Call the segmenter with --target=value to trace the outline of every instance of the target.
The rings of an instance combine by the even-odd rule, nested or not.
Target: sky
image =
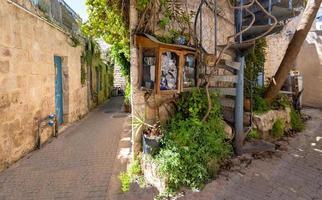
[[[78,13],[83,20],[83,22],[87,21],[88,17],[86,10],[86,8],[85,4],[86,0],[63,0],[77,13]]]

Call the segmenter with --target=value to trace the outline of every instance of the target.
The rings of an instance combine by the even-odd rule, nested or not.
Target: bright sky
[[[85,4],[86,0],[63,0],[77,13],[78,13],[83,20],[83,22],[87,21],[88,17],[86,10],[86,8]]]

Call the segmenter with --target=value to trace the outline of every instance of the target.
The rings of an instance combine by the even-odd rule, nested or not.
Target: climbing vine
[[[111,45],[111,54],[115,60],[120,66],[124,76],[129,76],[130,68],[130,46],[129,23],[128,11],[129,2],[125,0],[126,1],[107,0],[87,0],[86,2],[89,18],[87,22],[83,25],[82,29],[85,34],[92,37],[97,38],[101,38],[107,43]]]
[[[265,39],[264,38],[257,41],[256,42],[254,49],[245,57],[246,66],[245,71],[245,80],[246,78],[245,85],[245,96],[249,98],[251,95],[251,88],[252,84],[255,89],[253,92],[255,92],[255,97],[256,95],[258,96],[260,92],[256,92],[256,87],[258,87],[258,83],[257,82],[259,74],[264,72],[264,66],[266,59],[265,59],[267,44]]]
[[[176,43],[178,36],[185,38],[185,44],[191,41],[192,34],[192,30],[191,23],[194,16],[194,12],[190,11],[187,6],[187,2],[183,0],[138,0],[137,8],[139,12],[139,21],[137,29],[137,32],[141,32],[153,34],[158,37],[160,41],[168,43]]]

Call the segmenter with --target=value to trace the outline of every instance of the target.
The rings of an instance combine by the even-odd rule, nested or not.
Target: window
[[[160,84],[160,90],[176,90],[178,89],[178,85],[179,63],[179,57],[176,53],[169,51],[162,53],[161,58],[161,65]]]
[[[183,88],[197,87],[197,78],[196,61],[195,56],[192,54],[187,54],[186,56],[185,54],[185,59],[183,71]]]

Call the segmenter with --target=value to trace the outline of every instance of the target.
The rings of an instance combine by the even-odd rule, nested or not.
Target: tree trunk
[[[288,74],[292,68],[297,57],[301,49],[302,45],[305,40],[308,33],[311,27],[319,9],[322,0],[309,0],[302,16],[300,22],[294,35],[288,46],[288,47],[281,63],[275,75],[269,85],[265,93],[265,99],[269,102],[267,103],[272,103],[278,94],[282,86],[287,78]]]

